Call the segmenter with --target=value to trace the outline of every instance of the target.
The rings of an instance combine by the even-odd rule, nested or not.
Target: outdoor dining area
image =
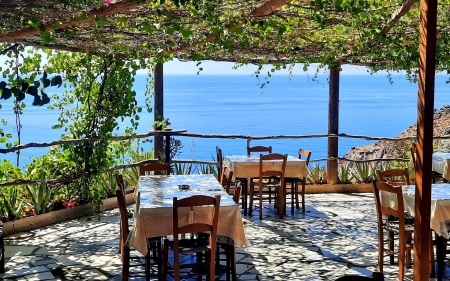
[[[410,179],[408,168],[377,171],[377,179],[372,182],[373,193],[339,193],[305,194],[306,179],[311,152],[300,148],[297,156],[274,153],[271,146],[251,146],[247,141],[247,155],[224,155],[218,146],[216,150],[220,174],[218,178],[210,174],[175,175],[170,164],[155,163],[139,166],[139,184],[131,193],[121,175],[116,173],[118,208],[92,216],[22,232],[5,238],[6,273],[0,276],[5,280],[160,280],[342,280],[413,280],[414,259],[412,255],[413,244],[418,243],[414,236],[415,186]],[[429,276],[431,280],[450,280],[450,271],[446,264],[448,231],[447,224],[450,219],[450,186],[447,182],[450,159],[444,154],[435,153],[434,158],[436,164],[432,188]],[[414,145],[410,166],[414,167]],[[128,206],[129,196],[134,203]]]

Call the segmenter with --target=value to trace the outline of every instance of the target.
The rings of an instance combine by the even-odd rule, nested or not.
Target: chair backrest
[[[286,166],[287,158],[287,154],[270,153],[266,155],[260,154],[259,177],[259,182],[263,182],[263,178],[272,177],[279,177],[280,181],[280,186],[284,186],[284,178]]]
[[[200,195],[196,195],[178,200],[176,196],[173,199],[173,236],[174,248],[178,249],[178,235],[186,233],[195,233],[206,232],[210,233],[210,246],[213,247],[213,241],[216,242],[217,232],[217,226],[221,195],[215,195],[215,197]],[[195,217],[194,211],[194,207],[203,207],[206,206],[212,206],[210,218],[204,221],[198,222]],[[186,208],[186,207],[190,208],[190,214],[188,214],[189,220],[190,222],[179,227],[179,218],[178,214],[179,208]],[[206,218],[203,213],[201,218]]]
[[[220,184],[224,187],[227,193],[229,193],[232,181],[233,171],[232,171],[226,167],[223,167],[221,174]]]
[[[416,168],[416,158],[417,148],[415,143],[412,143],[410,150],[411,152],[411,156],[414,167],[415,170]]]
[[[378,228],[381,232],[381,227],[384,223],[384,219],[390,216],[397,217],[399,221],[399,229],[405,229],[404,205],[402,187],[400,186],[393,186],[387,183],[383,182],[376,182],[374,179],[373,184],[373,189],[376,207],[377,216],[378,222]],[[384,201],[382,206],[381,202],[381,196],[380,192],[384,192]],[[405,231],[400,231],[401,236]]]
[[[236,185],[234,190],[233,199],[236,204],[239,205],[240,198],[242,190],[242,183],[238,181],[237,183],[236,181]]]
[[[307,167],[308,165],[310,160],[311,154],[312,153],[308,150],[303,149],[299,149],[298,155],[298,159],[305,159],[306,163]]]
[[[154,172],[155,174],[159,174],[170,175],[171,169],[171,168],[170,164],[154,163],[150,163],[152,164],[143,165],[139,166],[139,172],[141,176],[145,175],[148,173]]]
[[[251,153],[265,153],[269,154],[272,153],[272,147],[270,146],[256,146],[250,147],[250,145],[251,139],[247,139],[247,156],[251,156]]]
[[[120,188],[116,188],[116,194],[119,208],[120,220],[120,237],[122,240],[122,244],[120,245],[124,245],[127,243],[125,243],[129,233],[129,225],[128,220],[127,211],[125,203],[125,199],[124,194]]]
[[[123,175],[117,172],[116,173],[116,177],[117,189],[119,189],[122,193],[123,200],[124,202],[124,206],[126,206],[125,194],[125,185],[123,177]]]
[[[223,156],[222,151],[217,145],[216,147],[217,160],[218,166],[218,176],[219,182],[222,178],[223,161]]]
[[[402,185],[407,184],[405,185],[410,185],[409,172],[408,168],[403,168],[405,169],[391,169],[383,171],[377,170],[377,180],[381,182],[382,181],[389,181],[387,182],[393,185]]]

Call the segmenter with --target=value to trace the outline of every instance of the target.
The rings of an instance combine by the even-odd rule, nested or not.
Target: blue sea
[[[275,75],[269,78],[270,83],[261,90],[260,85],[268,80],[263,77],[259,79],[251,75],[201,75],[164,75],[164,116],[169,118],[174,130],[186,130],[192,133],[215,134],[239,134],[252,136],[326,134],[328,118],[328,80],[326,75],[320,75],[315,82],[310,75]],[[385,75],[368,75],[341,75],[340,84],[339,132],[354,135],[394,137],[417,121],[417,85],[407,81],[404,75],[393,75],[393,85]],[[27,96],[28,105],[21,116],[22,128],[22,144],[30,142],[47,142],[59,139],[62,132],[50,129],[56,122],[59,112],[43,107],[31,107],[32,100]],[[246,139],[211,139],[180,137],[184,147],[177,159],[213,160],[216,145],[222,148],[225,155],[246,154]],[[271,145],[274,151],[296,155],[299,147],[312,151],[312,159],[325,158],[327,153],[327,138],[306,139],[275,139],[252,141],[252,145]],[[443,75],[436,75],[435,109],[450,103],[450,85],[444,82],[450,77]],[[375,142],[356,139],[339,138],[339,155],[343,156],[351,147],[371,144]],[[136,77],[134,88],[138,94],[138,103],[144,106],[144,95],[147,75],[142,74]],[[30,148],[22,151],[21,166],[30,162],[32,157],[44,154],[48,149]],[[142,112],[138,134],[152,130],[153,114]],[[1,118],[13,124],[12,101],[2,101]],[[62,90],[57,88],[48,90],[49,95],[60,94]],[[10,153],[5,158],[15,162],[15,154]],[[14,134],[14,130],[8,127],[3,128]],[[147,144],[147,148],[151,148],[151,144]]]

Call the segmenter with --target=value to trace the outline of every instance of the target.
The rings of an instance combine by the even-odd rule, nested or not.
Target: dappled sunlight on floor
[[[315,194],[306,196],[306,214],[297,209],[292,215],[289,203],[287,209],[287,216],[281,220],[271,205],[264,205],[263,220],[259,220],[258,208],[254,208],[253,215],[244,217],[244,223],[247,241],[243,248],[237,248],[237,272],[239,280],[334,280],[343,275],[354,274],[369,276],[376,270],[377,260],[377,233],[374,201],[371,194]],[[119,223],[118,210],[112,210],[97,216],[74,220],[6,237],[6,242],[7,273],[0,276],[2,280],[95,280],[120,280],[121,262],[118,253]],[[387,280],[397,280],[398,266],[389,265],[386,257],[384,272]],[[413,269],[406,269],[406,280],[412,280]],[[450,280],[450,268],[446,267],[444,280]],[[216,280],[226,280],[226,275],[218,274]],[[145,280],[145,278],[130,278],[130,280]]]

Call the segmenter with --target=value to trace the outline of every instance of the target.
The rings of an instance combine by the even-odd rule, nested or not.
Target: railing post
[[[434,97],[435,77],[436,39],[437,11],[437,0],[421,0],[420,5],[421,16],[420,17],[419,40],[419,71],[418,94],[418,106],[416,170],[415,210],[414,233],[414,280],[418,281],[429,280],[429,274],[430,234],[431,192],[432,170],[433,138]],[[441,269],[438,274],[442,273]]]
[[[330,66],[329,94],[328,134],[339,134],[339,88],[340,68],[340,64]],[[338,177],[338,160],[327,160],[327,184],[333,184],[337,183]],[[338,137],[328,137],[328,158],[333,157],[338,157]]]
[[[164,105],[163,98],[164,94],[163,79],[163,63],[157,63],[155,68],[154,75],[154,120],[156,120],[158,114],[164,119]],[[164,143],[162,136],[154,136],[154,158],[161,159],[161,151],[163,151]]]

